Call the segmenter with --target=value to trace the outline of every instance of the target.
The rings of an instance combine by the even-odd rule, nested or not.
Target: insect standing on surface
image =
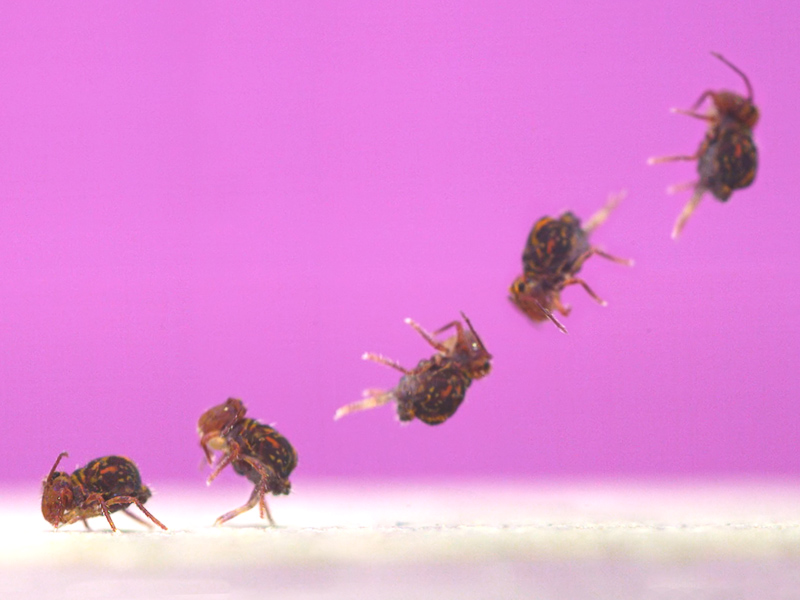
[[[297,464],[297,453],[288,441],[273,428],[245,416],[246,409],[241,400],[230,397],[226,402],[204,412],[198,421],[198,432],[200,436],[200,445],[204,452],[209,465],[213,465],[213,450],[223,451],[223,455],[208,478],[206,483],[210,484],[225,467],[231,464],[236,473],[244,476],[256,486],[246,504],[221,516],[216,520],[215,525],[219,525],[259,505],[261,518],[267,519],[271,525],[275,525],[265,499],[266,494],[289,494],[291,487],[288,477]]]
[[[403,374],[397,386],[389,390],[369,389],[363,392],[363,399],[340,408],[336,411],[334,419],[338,419],[351,413],[377,407],[392,401],[397,402],[397,412],[400,421],[410,421],[416,418],[429,425],[441,424],[453,415],[464,400],[465,394],[472,381],[486,376],[491,370],[491,357],[467,317],[462,311],[461,315],[466,323],[467,329],[457,320],[447,324],[431,334],[409,318],[404,321],[418,332],[438,352],[430,358],[421,360],[413,370],[407,370],[395,361],[375,353],[364,353],[361,358],[392,367]],[[455,327],[455,334],[442,341],[435,340],[434,336]]]
[[[561,303],[560,294],[566,286],[579,284],[599,303],[605,306],[606,302],[597,296],[587,283],[576,276],[586,261],[593,255],[598,255],[618,263],[632,266],[634,261],[610,255],[589,243],[589,236],[593,230],[605,221],[611,212],[625,196],[624,192],[611,196],[607,204],[591,217],[583,228],[579,219],[571,212],[564,213],[557,219],[546,216],[536,221],[528,237],[522,257],[523,273],[511,284],[509,299],[533,321],[539,322],[549,319],[562,332],[567,333],[566,329],[554,315],[554,310],[567,317],[570,312],[570,307]]]
[[[151,490],[143,484],[138,470],[134,463],[125,457],[115,456],[107,456],[90,461],[85,467],[77,469],[71,474],[56,471],[58,463],[69,454],[63,451],[58,456],[43,486],[42,511],[44,518],[56,528],[80,520],[90,529],[86,519],[102,515],[106,518],[113,532],[117,530],[109,514],[121,510],[135,520],[149,526],[149,523],[126,510],[133,503],[154,523],[163,529],[168,529],[144,508],[143,504],[151,497]]]
[[[714,197],[723,202],[728,201],[734,190],[748,187],[754,180],[758,163],[757,150],[753,140],[752,131],[759,119],[759,111],[753,103],[753,91],[749,80],[745,74],[721,55],[712,51],[713,55],[741,76],[746,86],[749,95],[745,98],[735,92],[706,90],[690,110],[672,109],[675,113],[683,114],[706,121],[709,125],[708,130],[696,153],[691,155],[656,157],[648,159],[648,164],[676,161],[697,161],[699,180],[672,186],[670,192],[693,189],[693,195],[679,216],[672,231],[672,238],[676,239],[706,192],[710,192]],[[710,110],[706,114],[695,112],[707,97],[713,102]]]

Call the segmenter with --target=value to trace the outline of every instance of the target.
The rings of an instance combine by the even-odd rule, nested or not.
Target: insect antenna
[[[472,325],[470,319],[464,314],[463,310],[459,312],[464,320],[480,346],[487,354],[489,354],[479,335],[477,333]]]
[[[62,451],[58,456],[52,468],[47,477],[46,482],[47,480],[48,482],[55,472],[57,467],[62,459],[62,458],[67,457],[69,456],[67,451]]]
[[[753,92],[751,84],[747,76],[737,67],[725,58],[720,54],[715,52],[711,52],[712,55],[720,60],[741,76],[744,81],[748,91],[748,101],[752,102],[753,98]]]

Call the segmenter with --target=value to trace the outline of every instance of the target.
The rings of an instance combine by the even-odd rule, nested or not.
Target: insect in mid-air
[[[571,212],[564,213],[558,219],[546,216],[536,221],[527,239],[522,257],[523,274],[516,278],[509,289],[511,301],[532,320],[537,322],[549,320],[562,332],[567,333],[566,329],[554,315],[554,310],[567,317],[571,308],[561,302],[560,293],[568,285],[580,284],[600,305],[606,305],[605,301],[598,297],[583,279],[576,277],[585,262],[594,254],[622,264],[632,265],[633,261],[611,255],[589,243],[589,236],[593,230],[605,221],[610,213],[625,196],[624,192],[610,197],[609,201],[582,226],[579,219]]]
[[[718,53],[711,53],[742,77],[749,95],[745,98],[735,92],[706,90],[690,110],[672,109],[675,113],[683,114],[706,121],[708,125],[708,131],[695,154],[649,158],[648,163],[653,164],[674,161],[697,161],[699,180],[670,187],[671,192],[692,189],[693,194],[676,221],[671,236],[676,239],[706,192],[710,192],[714,197],[723,202],[728,201],[734,190],[748,187],[755,179],[758,161],[757,149],[753,140],[752,130],[759,120],[759,111],[753,103],[753,91],[749,80],[743,72]],[[707,97],[712,103],[710,110],[704,114],[696,111]]]
[[[56,528],[81,520],[88,529],[87,518],[104,515],[113,531],[117,530],[109,514],[121,510],[135,520],[149,526],[149,523],[126,510],[133,503],[154,523],[163,529],[168,529],[144,508],[143,504],[151,497],[151,490],[142,483],[138,469],[131,460],[120,456],[107,456],[90,461],[86,466],[75,470],[72,474],[56,471],[57,466],[68,453],[63,451],[58,456],[43,485],[42,510],[44,518]]]
[[[204,452],[209,465],[213,465],[213,450],[223,451],[223,455],[207,479],[209,485],[225,467],[231,464],[235,472],[246,477],[255,486],[247,503],[219,517],[214,524],[219,525],[259,505],[261,518],[267,519],[271,525],[275,525],[265,499],[266,494],[289,494],[291,487],[289,476],[297,464],[297,453],[288,440],[271,427],[245,416],[247,410],[240,399],[230,398],[225,402],[204,412],[198,421],[198,432],[200,436],[200,445]]]
[[[416,418],[429,425],[441,424],[453,415],[464,400],[465,394],[472,381],[486,376],[491,370],[491,356],[466,316],[461,312],[467,329],[458,320],[451,322],[432,333],[428,332],[410,318],[405,319],[406,323],[418,332],[438,352],[430,358],[421,360],[414,369],[408,370],[395,361],[378,354],[366,353],[361,357],[391,367],[403,373],[397,386],[389,390],[370,389],[363,391],[363,399],[339,408],[333,418],[338,419],[351,413],[377,407],[393,401],[397,403],[397,413],[400,421],[410,421]],[[454,327],[456,333],[443,341],[436,340],[434,336]]]

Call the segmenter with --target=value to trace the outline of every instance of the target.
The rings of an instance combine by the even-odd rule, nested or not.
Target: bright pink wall
[[[242,396],[254,417],[276,424],[300,451],[300,476],[551,475],[800,473],[798,390],[800,279],[797,226],[800,215],[798,2],[687,2],[621,2],[589,9],[584,2],[408,2],[226,3],[4,3],[0,8],[0,391],[4,480],[36,480],[45,474],[59,450],[70,450],[69,468],[102,454],[125,453],[139,462],[148,479],[202,479],[194,426],[201,411],[231,395]],[[389,407],[332,422],[334,409],[359,397],[362,388],[394,385],[395,372],[359,359],[364,350],[381,352],[411,366],[431,351],[402,321],[408,315],[432,329],[456,317],[465,310],[496,359],[493,375],[474,384],[458,414],[442,427],[398,426]],[[763,118],[756,131],[762,160],[756,183],[724,205],[707,198],[676,245],[668,234],[688,195],[666,196],[666,185],[694,177],[691,164],[645,166],[650,155],[692,152],[703,136],[703,123],[667,112],[671,106],[688,107],[707,87],[743,90],[736,75],[708,54],[721,51],[750,75]],[[593,258],[582,275],[610,305],[601,309],[579,288],[567,290],[569,336],[527,323],[506,301],[506,289],[518,272],[523,242],[534,219],[570,208],[585,219],[622,187],[630,196],[593,238],[608,251],[637,260],[633,270]]]

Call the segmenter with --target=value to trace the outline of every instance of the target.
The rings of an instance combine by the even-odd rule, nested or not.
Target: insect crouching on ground
[[[200,436],[200,445],[204,452],[209,465],[213,465],[213,450],[221,451],[223,455],[206,481],[209,485],[224,468],[231,464],[235,472],[246,477],[255,486],[247,503],[219,517],[214,524],[219,525],[251,509],[258,503],[261,517],[267,519],[271,525],[275,525],[265,498],[266,494],[290,494],[291,484],[288,478],[297,464],[297,453],[288,440],[271,427],[245,416],[247,410],[241,400],[230,397],[226,402],[204,412],[198,421],[198,432]]]
[[[745,188],[752,184],[756,175],[758,159],[756,147],[753,140],[752,131],[759,119],[759,111],[753,103],[753,91],[749,80],[744,73],[720,54],[711,53],[743,78],[748,94],[746,98],[734,92],[706,90],[690,110],[676,109],[671,111],[707,121],[708,130],[696,153],[692,155],[669,156],[650,158],[648,164],[676,161],[697,161],[699,180],[669,187],[670,192],[692,189],[693,194],[676,221],[671,236],[676,239],[706,192],[710,192],[718,201],[727,202],[734,190]],[[708,113],[695,112],[707,97],[713,103]]]
[[[491,357],[468,318],[462,313],[467,329],[458,320],[451,322],[432,333],[428,332],[410,318],[405,319],[406,323],[418,332],[438,352],[430,358],[421,360],[414,369],[408,370],[395,361],[378,354],[364,353],[361,358],[394,368],[403,374],[397,386],[389,390],[370,389],[363,391],[363,399],[340,408],[336,411],[334,419],[338,419],[351,413],[377,407],[392,401],[396,402],[399,420],[405,422],[416,418],[429,425],[441,424],[453,415],[464,400],[465,394],[472,381],[486,376],[491,370]],[[438,341],[434,336],[454,328],[456,333],[443,341]]]
[[[571,212],[564,213],[558,219],[546,216],[536,221],[528,237],[522,257],[523,273],[511,284],[509,299],[526,315],[535,322],[550,320],[560,331],[567,333],[566,329],[554,315],[555,310],[564,316],[568,316],[571,308],[561,302],[560,293],[566,286],[580,284],[592,298],[602,305],[606,305],[605,301],[598,297],[585,281],[575,276],[586,261],[594,254],[621,264],[632,265],[634,261],[613,256],[589,244],[589,236],[593,230],[605,221],[610,213],[624,197],[624,192],[611,196],[607,204],[591,217],[583,228],[579,219]]]
[[[58,456],[43,485],[42,510],[44,518],[56,528],[81,520],[89,530],[86,519],[104,515],[113,531],[117,530],[109,514],[121,510],[134,520],[149,526],[147,522],[126,510],[134,503],[153,523],[166,530],[165,526],[144,508],[143,504],[151,497],[151,490],[142,483],[138,469],[132,461],[122,456],[107,456],[90,461],[86,466],[75,470],[72,474],[56,471],[59,462],[69,454],[63,451]]]

